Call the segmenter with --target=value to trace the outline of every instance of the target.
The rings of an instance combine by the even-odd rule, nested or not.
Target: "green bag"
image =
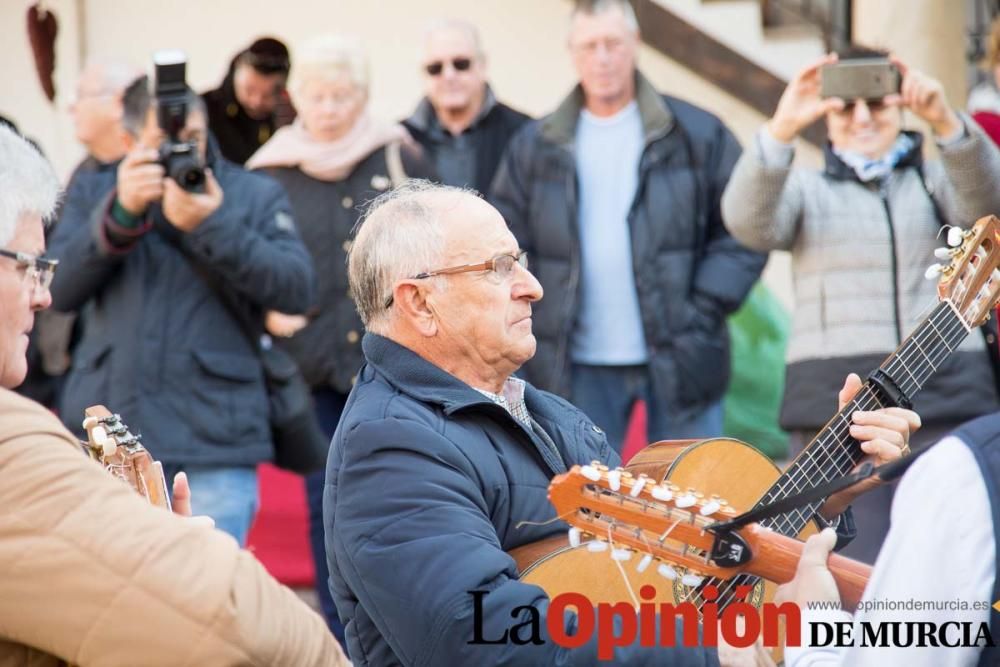
[[[763,283],[757,282],[741,308],[729,318],[728,325],[731,344],[732,373],[729,387],[724,399],[724,432],[726,436],[737,438],[753,445],[772,459],[785,459],[788,455],[788,434],[779,427],[778,418],[783,398],[785,371],[785,353],[792,320],[784,307]]]

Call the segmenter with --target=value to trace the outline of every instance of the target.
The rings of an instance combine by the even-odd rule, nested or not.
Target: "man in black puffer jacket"
[[[52,284],[53,306],[64,311],[83,310],[84,334],[76,350],[61,399],[60,414],[65,424],[79,434],[84,407],[100,402],[125,415],[129,425],[164,464],[170,479],[179,469],[187,472],[198,512],[213,517],[219,527],[243,542],[257,504],[256,465],[273,457],[267,397],[258,351],[246,323],[262,320],[262,308],[303,313],[314,300],[312,261],[296,232],[288,199],[278,184],[264,175],[248,173],[218,156],[213,146],[208,151],[205,193],[184,192],[155,160],[162,134],[145,77],[126,89],[124,126],[131,136],[129,152],[116,169],[77,179],[67,196],[61,222],[51,241],[50,255],[60,260],[61,273]],[[204,156],[208,142],[204,106],[189,92],[187,122],[180,139],[197,142]]]
[[[633,402],[644,398],[649,408],[649,440],[719,435],[722,428],[721,398],[727,386],[730,366],[725,317],[739,306],[765,265],[765,256],[744,248],[729,235],[722,223],[719,201],[741,147],[719,119],[693,105],[659,94],[634,66],[638,35],[634,14],[626,1],[582,3],[573,16],[570,46],[581,83],[554,113],[523,128],[512,141],[493,184],[491,197],[531,260],[547,296],[535,314],[538,352],[524,370],[534,384],[569,398],[606,431],[613,446],[620,449]]]

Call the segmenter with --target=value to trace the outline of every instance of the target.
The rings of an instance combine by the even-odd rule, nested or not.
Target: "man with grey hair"
[[[141,70],[125,62],[111,59],[95,59],[88,62],[79,76],[74,97],[70,105],[70,111],[73,117],[76,137],[87,151],[87,157],[78,169],[114,164],[124,156],[126,148],[122,119],[124,111],[122,97],[126,88],[143,74]]]
[[[483,193],[487,192],[509,139],[519,127],[529,120],[528,116],[498,101],[487,81],[487,59],[482,47],[478,29],[470,22],[454,19],[443,19],[429,24],[425,31],[422,65],[426,95],[413,114],[402,123],[421,146],[432,163],[441,183],[474,188]]]
[[[72,172],[67,189],[72,190],[76,180],[98,172],[111,172],[126,152],[125,132],[122,123],[124,90],[143,73],[132,65],[118,59],[91,59],[86,65],[78,78],[76,90],[69,107],[77,139],[88,153]],[[47,310],[39,313],[29,348],[29,376],[19,389],[19,392],[54,408],[60,386],[69,367],[76,320],[75,314]]]
[[[376,199],[362,222],[350,252],[348,270],[352,295],[367,331],[361,343],[365,360],[335,433],[328,462],[324,506],[327,556],[332,592],[344,626],[349,654],[357,665],[596,665],[595,639],[570,652],[554,644],[547,629],[548,598],[538,587],[521,582],[510,550],[566,531],[546,497],[550,479],[574,466],[597,460],[613,468],[621,463],[604,434],[581,410],[513,375],[536,351],[532,316],[543,289],[527,266],[527,257],[495,208],[465,189],[416,182]],[[615,650],[616,664],[716,665],[716,648],[644,648],[629,646]],[[910,424],[879,413],[870,446],[892,448],[884,439],[904,441]],[[562,620],[569,636],[578,632],[575,615]],[[856,492],[830,500],[844,506]],[[734,661],[748,657],[737,650]]]
[[[525,369],[528,379],[571,400],[607,432],[614,448],[621,448],[632,407],[640,399],[647,404],[648,441],[717,436],[722,432],[722,397],[728,385],[730,366],[726,316],[739,307],[762,270],[767,256],[743,248],[725,229],[720,212],[720,198],[741,147],[719,118],[693,105],[658,93],[636,67],[639,36],[634,12],[627,0],[579,0],[571,20],[569,49],[580,83],[552,114],[526,126],[512,139],[490,194],[523,247],[538,254],[538,274],[550,298],[538,308],[536,323],[540,351]]]
[[[188,191],[166,175],[157,153],[165,137],[158,123],[154,97],[144,76],[125,91],[123,119],[129,151],[113,172],[79,180],[69,192],[63,218],[52,239],[52,252],[63,264],[52,288],[55,309],[75,311],[85,307],[83,331],[60,400],[60,413],[69,429],[79,432],[83,407],[96,402],[115,405],[152,444],[169,472],[187,471],[200,512],[213,517],[219,527],[244,542],[257,506],[256,464],[273,458],[268,401],[258,348],[264,309],[300,314],[312,305],[314,286],[311,260],[295,229],[289,202],[281,187],[267,176],[249,173],[220,158],[208,135],[204,105],[189,89],[187,121],[178,138],[195,144],[206,165],[204,192]]]
[[[0,412],[0,625],[0,664],[46,667],[69,663],[77,665],[215,665],[260,664],[341,667],[348,662],[319,617],[287,589],[276,582],[252,556],[224,534],[185,517],[190,515],[190,492],[183,474],[174,483],[174,515],[152,505],[89,458],[50,410],[10,391],[26,377],[25,347],[34,316],[51,303],[49,288],[57,263],[45,257],[44,222],[56,207],[58,184],[52,168],[31,145],[5,127],[0,129]]]

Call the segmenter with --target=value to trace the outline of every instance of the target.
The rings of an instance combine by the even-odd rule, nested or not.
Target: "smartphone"
[[[821,94],[822,98],[837,97],[848,101],[853,99],[875,100],[900,91],[901,79],[899,70],[886,58],[865,58],[863,59],[853,59],[824,66],[821,70]]]

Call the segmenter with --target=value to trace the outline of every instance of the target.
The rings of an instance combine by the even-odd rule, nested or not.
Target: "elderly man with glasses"
[[[481,192],[487,192],[508,141],[518,128],[531,118],[498,101],[487,81],[487,58],[483,51],[477,27],[467,22],[449,19],[432,23],[425,32],[423,66],[426,96],[418,105],[414,113],[402,123],[422,148],[437,172],[440,182],[451,185],[474,188]]]
[[[345,627],[349,654],[356,665],[596,665],[595,641],[569,652],[552,643],[546,628],[548,599],[540,588],[522,582],[509,550],[565,532],[546,496],[550,479],[573,465],[599,460],[612,467],[621,463],[602,432],[581,410],[513,375],[536,351],[531,314],[543,291],[499,212],[467,190],[414,181],[378,198],[365,215],[350,252],[348,270],[352,294],[367,332],[361,342],[365,360],[332,441],[324,503],[327,554],[333,595]],[[713,648],[629,648],[618,650],[615,664],[715,665],[729,657]],[[867,447],[900,454],[885,438],[905,443],[909,427],[902,419],[880,414]],[[530,641],[529,615],[540,619],[538,641]],[[575,616],[565,619],[568,634],[576,633]],[[472,590],[488,591],[477,608]]]
[[[51,304],[49,289],[57,263],[45,257],[44,221],[56,206],[58,183],[50,165],[23,138],[0,126],[0,416],[0,592],[0,664],[45,667],[60,665],[290,665],[339,667],[349,663],[318,615],[272,578],[248,551],[241,551],[231,537],[200,523],[176,515],[190,515],[190,493],[184,474],[174,482],[174,515],[150,504],[94,462],[48,409],[13,392],[28,372],[24,350],[36,315]]]

